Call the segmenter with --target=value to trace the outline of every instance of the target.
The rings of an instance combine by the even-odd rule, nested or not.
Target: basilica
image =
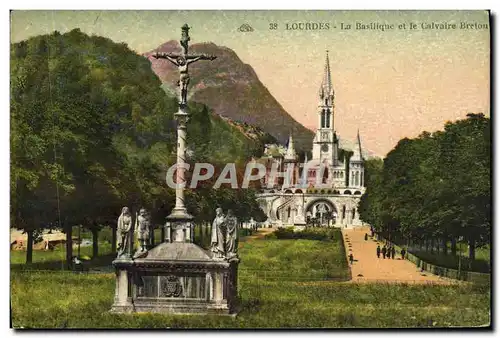
[[[339,137],[335,130],[335,96],[331,76],[329,60],[327,52],[325,67],[322,81],[318,95],[317,118],[317,128],[313,141],[312,158],[308,159],[306,154],[304,161],[300,161],[294,147],[293,135],[289,135],[289,140],[286,147],[279,145],[266,145],[263,157],[257,160],[266,167],[266,174],[261,180],[262,191],[258,196],[259,204],[266,214],[268,226],[276,227],[299,226],[309,225],[343,227],[348,228],[362,225],[358,213],[357,206],[362,195],[365,191],[364,182],[364,161],[359,133],[353,151],[353,155],[349,158],[339,158]]]

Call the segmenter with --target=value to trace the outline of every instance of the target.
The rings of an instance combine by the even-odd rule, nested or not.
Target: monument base
[[[213,258],[211,252],[207,251],[192,243],[180,242],[164,242],[147,252],[144,257],[125,259],[119,258],[113,262],[116,270],[116,282],[115,301],[110,312],[119,313],[138,313],[143,312],[181,314],[202,314],[235,315],[237,307],[237,272],[239,261],[237,257],[228,260],[224,259]]]

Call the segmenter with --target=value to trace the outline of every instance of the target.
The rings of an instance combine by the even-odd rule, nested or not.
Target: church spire
[[[321,100],[323,100],[328,97],[333,96],[333,89],[331,75],[329,58],[328,49],[326,52],[326,58],[323,77],[320,89],[320,96]]]
[[[354,147],[354,153],[352,157],[351,158],[351,162],[354,161],[363,161],[362,149],[361,144],[359,130],[359,128],[358,127],[357,138],[356,143]]]
[[[292,134],[290,134],[288,144],[287,150],[285,155],[285,159],[288,160],[295,160],[297,159],[297,155],[295,150],[294,147],[293,137]]]

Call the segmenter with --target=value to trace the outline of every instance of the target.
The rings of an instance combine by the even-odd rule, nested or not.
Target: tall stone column
[[[177,137],[178,141],[177,148],[177,159],[176,182],[176,200],[174,209],[172,211],[172,215],[184,216],[188,215],[185,207],[184,200],[184,188],[183,184],[185,184],[185,170],[183,166],[185,165],[186,143],[186,124],[188,120],[188,115],[185,111],[185,107],[180,107],[178,112],[174,115],[177,121]]]

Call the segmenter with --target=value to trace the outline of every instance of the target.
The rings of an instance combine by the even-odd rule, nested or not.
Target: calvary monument
[[[187,98],[189,79],[188,66],[200,60],[215,60],[215,56],[189,54],[189,27],[186,23],[182,28],[182,33],[180,43],[183,49],[181,54],[165,53],[156,53],[153,57],[167,60],[178,67],[180,78],[178,84],[180,88],[178,111],[175,115],[177,126],[176,198],[175,205],[165,224],[165,236],[160,244],[148,250],[145,244],[148,239],[148,229],[150,225],[145,208],[140,208],[140,215],[136,216],[136,231],[141,244],[133,255],[134,232],[129,207],[124,207],[118,220],[119,240],[119,255],[113,262],[116,273],[115,299],[111,312],[146,312],[234,314],[237,297],[237,272],[239,261],[237,250],[237,221],[230,210],[225,217],[222,210],[218,208],[213,230],[211,250],[206,250],[193,243],[194,231],[194,219],[187,211],[184,201],[184,169],[186,146],[186,125],[188,121]]]

